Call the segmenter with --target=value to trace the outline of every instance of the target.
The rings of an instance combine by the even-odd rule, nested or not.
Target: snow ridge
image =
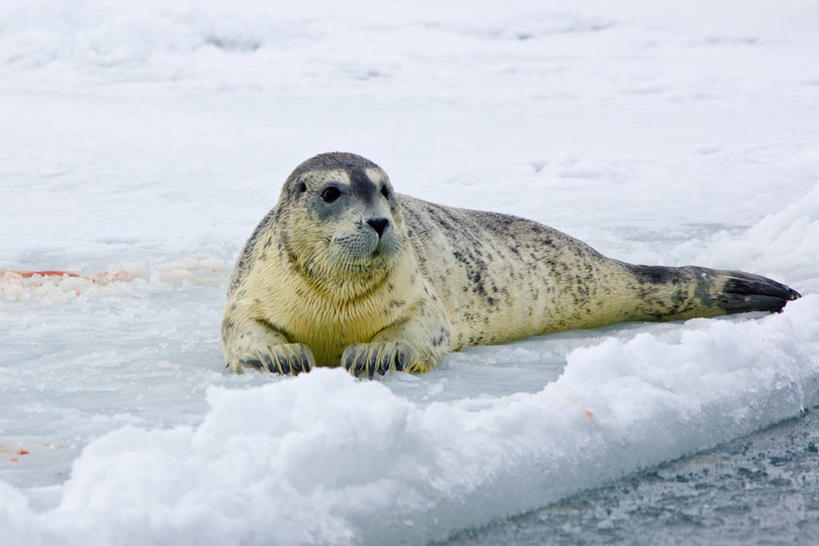
[[[341,370],[322,370],[246,389],[211,388],[207,396],[211,408],[200,426],[145,430],[128,425],[91,442],[76,460],[55,508],[39,513],[27,507],[24,497],[5,484],[0,520],[17,543],[44,544],[56,536],[63,543],[103,544],[112,542],[169,544],[181,538],[203,544],[237,543],[254,544],[418,544],[445,537],[456,530],[532,509],[571,493],[653,464],[693,452],[785,419],[819,401],[819,296],[811,295],[789,305],[786,313],[741,321],[695,319],[676,330],[658,334],[640,333],[628,340],[613,339],[569,352],[563,375],[539,392],[478,400],[473,399],[416,406],[378,382],[356,380]]]

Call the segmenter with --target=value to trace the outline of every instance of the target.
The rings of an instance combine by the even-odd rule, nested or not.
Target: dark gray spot
[[[369,178],[366,174],[364,168],[360,167],[355,167],[349,170],[350,184],[350,189],[352,194],[367,204],[372,204],[375,197],[378,193],[378,188]]]

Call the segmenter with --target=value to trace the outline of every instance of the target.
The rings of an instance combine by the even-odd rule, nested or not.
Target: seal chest
[[[223,351],[229,367],[238,373],[248,366],[278,373],[297,373],[315,366],[344,366],[356,375],[383,373],[389,370],[429,371],[450,351],[478,344],[497,343],[564,329],[596,327],[621,321],[670,320],[756,310],[778,311],[799,294],[786,286],[759,275],[694,267],[637,266],[606,258],[583,243],[547,226],[513,216],[445,207],[394,193],[387,174],[371,161],[350,153],[321,154],[301,163],[285,181],[277,206],[260,222],[240,254],[232,275],[222,327]]]

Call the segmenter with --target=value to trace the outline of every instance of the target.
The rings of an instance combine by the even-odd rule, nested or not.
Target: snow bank
[[[819,296],[811,295],[789,305],[786,313],[750,320],[690,320],[680,328],[657,334],[640,333],[628,340],[613,339],[569,352],[565,373],[538,393],[416,406],[378,382],[355,380],[342,371],[323,369],[259,387],[243,389],[211,388],[208,397],[211,408],[200,426],[150,431],[127,426],[91,442],[77,460],[55,508],[40,513],[27,506],[25,497],[9,486],[0,484],[0,524],[11,543],[43,544],[55,539],[68,544],[148,543],[339,544],[422,543],[460,529],[543,505],[562,496],[649,465],[707,447],[797,414],[819,399]]]
[[[786,281],[802,292],[819,292],[819,278],[816,273],[819,262],[819,182],[809,192],[778,213],[770,214],[739,236],[723,231],[717,233],[705,241],[686,242],[674,248],[673,254],[678,262],[705,263],[718,268],[743,269],[780,277],[787,275]]]

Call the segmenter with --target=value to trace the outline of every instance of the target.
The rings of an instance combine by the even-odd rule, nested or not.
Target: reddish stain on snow
[[[581,401],[574,397],[567,397],[567,400],[572,404],[583,409],[584,413],[589,420],[594,420],[594,413],[590,411],[583,408]]]
[[[38,281],[38,279],[53,277],[66,278],[79,278],[87,280],[95,284],[104,285],[116,282],[127,282],[132,281],[134,277],[128,272],[124,270],[119,270],[105,271],[94,274],[82,274],[60,270],[29,271],[0,268],[0,278],[6,282],[19,281],[23,279],[31,279],[33,286],[38,286],[42,285],[42,281]],[[80,295],[81,291],[77,290],[76,295]]]
[[[12,271],[24,278],[30,278],[36,276],[40,276],[49,277],[56,276],[81,277],[81,275],[65,271],[48,270],[46,271]]]
[[[29,453],[30,452],[22,448],[17,451],[18,456],[19,455],[28,455]]]

